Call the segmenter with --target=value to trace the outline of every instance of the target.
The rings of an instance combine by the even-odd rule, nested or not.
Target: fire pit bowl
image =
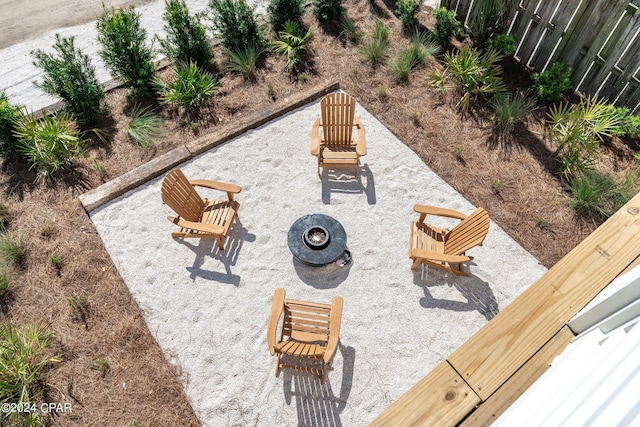
[[[340,258],[346,248],[346,232],[340,223],[332,217],[322,214],[310,214],[302,217],[295,221],[289,230],[288,235],[288,246],[294,256],[303,263],[312,266],[320,266],[333,263]]]

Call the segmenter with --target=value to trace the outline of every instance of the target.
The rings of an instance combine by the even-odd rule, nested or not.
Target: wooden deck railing
[[[371,426],[424,426],[488,425],[498,416],[547,369],[551,360],[565,348],[575,336],[565,324],[615,278],[640,262],[640,193],[570,252],[513,302],[373,421]]]

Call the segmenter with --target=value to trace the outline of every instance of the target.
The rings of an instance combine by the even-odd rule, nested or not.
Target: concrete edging
[[[209,136],[204,136],[184,145],[178,147],[122,175],[80,195],[79,199],[87,214],[127,192],[158,176],[177,165],[182,163],[208,150],[224,143],[252,129],[256,128],[315,100],[331,92],[337,91],[340,87],[338,82],[324,83],[312,88],[311,93],[298,94],[290,103],[279,109],[267,109],[254,112],[249,119],[249,123],[237,129],[231,129],[224,135],[211,141]]]

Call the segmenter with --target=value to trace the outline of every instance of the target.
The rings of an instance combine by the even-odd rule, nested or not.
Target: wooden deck
[[[489,425],[497,417],[545,371],[555,356],[563,351],[573,338],[573,333],[564,325],[615,278],[640,261],[640,193],[569,253],[520,296],[372,422],[370,426],[453,426],[461,424],[467,426]]]

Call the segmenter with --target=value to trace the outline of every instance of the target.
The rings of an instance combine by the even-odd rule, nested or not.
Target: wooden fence
[[[543,71],[554,62],[561,62],[573,68],[572,79],[574,88],[584,93],[605,97],[614,104],[627,107],[635,114],[640,114],[640,10],[640,0],[521,0],[512,17],[509,32],[515,35],[517,44],[516,59],[536,71]],[[441,5],[456,12],[456,17],[468,27],[475,5],[484,0],[442,0]]]

